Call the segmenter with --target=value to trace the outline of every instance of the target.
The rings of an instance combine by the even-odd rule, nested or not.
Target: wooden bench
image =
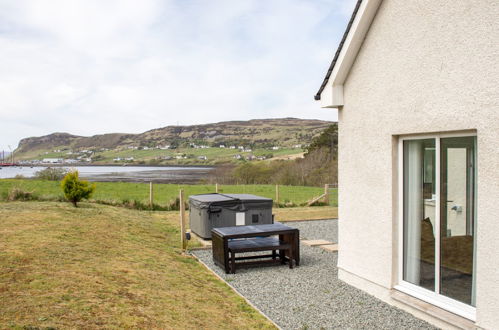
[[[212,235],[213,261],[219,266],[225,269],[226,273],[235,273],[237,267],[245,265],[267,263],[279,263],[283,264],[288,262],[290,269],[299,264],[299,230],[282,224],[278,223],[277,224],[246,226],[216,228],[212,230]],[[246,256],[236,257],[236,254],[251,252],[261,252],[263,251],[272,251],[271,254],[262,255],[262,254]],[[243,260],[251,260],[255,261],[237,262]]]

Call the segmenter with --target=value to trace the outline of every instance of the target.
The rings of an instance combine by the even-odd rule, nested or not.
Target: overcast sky
[[[64,132],[80,135],[90,135],[109,132],[125,132],[136,133],[169,125],[184,125],[242,119],[292,117],[336,120],[336,111],[322,108],[312,98],[321,83],[355,4],[355,0],[226,0],[176,0],[49,0],[0,0],[0,150],[16,147],[20,138]]]

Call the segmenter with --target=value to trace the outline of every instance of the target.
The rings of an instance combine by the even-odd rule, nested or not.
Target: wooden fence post
[[[186,234],[185,236],[186,228],[185,209],[184,190],[180,189],[179,193],[179,197],[180,219],[181,237],[181,241],[182,249],[185,250],[187,245]]]
[[[153,182],[150,182],[150,186],[149,193],[150,194],[149,199],[149,204],[152,210],[153,204]]]
[[[325,184],[324,189],[324,201],[326,205],[329,205],[329,184]]]
[[[219,191],[219,187],[217,182],[215,185],[215,192],[218,193]]]
[[[276,184],[275,197],[275,202],[278,206],[279,202],[279,186],[280,185]]]

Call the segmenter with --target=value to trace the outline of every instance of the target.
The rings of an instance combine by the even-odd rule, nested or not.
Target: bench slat
[[[263,238],[255,238],[240,240],[234,240],[228,242],[228,248],[230,251],[237,252],[264,251],[267,250],[288,249],[290,246],[290,244],[281,241],[277,238],[269,237]]]

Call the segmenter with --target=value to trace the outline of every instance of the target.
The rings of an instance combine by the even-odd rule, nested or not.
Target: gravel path
[[[213,264],[211,250],[198,250],[193,253],[267,315],[283,329],[434,329],[430,325],[399,309],[389,305],[337,279],[337,253],[327,252],[318,247],[309,247],[301,244],[301,261],[300,266],[292,270],[285,266],[257,267],[237,269],[237,274],[227,274],[220,268]],[[326,239],[337,243],[337,220],[326,220],[324,221],[292,222],[289,225],[300,229],[300,235],[302,239]]]
[[[333,243],[338,243],[338,222],[337,218],[332,220],[327,220],[305,221],[296,221],[285,223],[294,228],[299,229],[300,233],[300,239],[307,240],[311,240],[322,239],[330,241]]]

